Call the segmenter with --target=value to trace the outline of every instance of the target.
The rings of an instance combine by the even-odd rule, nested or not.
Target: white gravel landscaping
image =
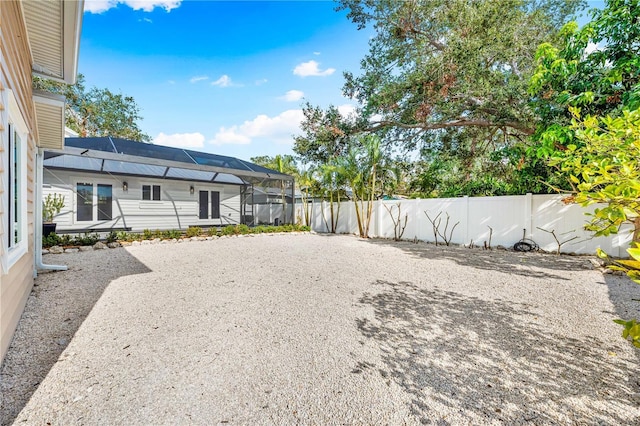
[[[45,255],[45,263],[69,265],[69,271],[40,274],[0,374],[1,424],[102,425],[226,424],[393,425],[418,424],[451,425],[533,425],[570,424],[627,425],[640,424],[640,350],[623,341],[615,318],[640,318],[640,286],[621,276],[603,275],[587,258],[473,249],[312,234],[293,235],[277,234],[172,244],[146,244],[112,249]]]

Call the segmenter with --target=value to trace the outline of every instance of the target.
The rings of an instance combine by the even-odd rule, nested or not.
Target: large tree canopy
[[[140,110],[133,97],[114,93],[108,89],[101,89],[94,87],[87,91],[85,87],[83,74],[79,74],[76,84],[68,85],[44,79],[34,78],[34,88],[66,96],[66,126],[75,131],[82,137],[103,136],[110,136],[144,142],[148,142],[152,139],[140,129],[138,123],[141,119]]]
[[[304,161],[322,163],[332,157],[344,155],[350,137],[361,132],[376,132],[382,139],[383,149],[388,152],[408,153],[420,163],[408,186],[417,196],[458,195],[498,195],[549,191],[542,181],[549,178],[549,168],[526,149],[540,119],[531,103],[528,83],[536,68],[535,51],[542,42],[556,47],[561,39],[559,32],[565,22],[585,4],[580,0],[441,0],[419,1],[371,0],[341,0],[339,8],[348,11],[348,17],[360,27],[372,26],[375,32],[368,53],[362,61],[360,74],[345,73],[344,94],[358,101],[360,106],[355,117],[344,118],[334,106],[325,110],[310,104],[305,105],[304,135],[296,138],[294,150]]]
[[[575,23],[568,24],[561,32],[563,40],[561,49],[545,42],[537,51],[538,66],[531,80],[530,90],[535,97],[536,112],[541,117],[537,139],[542,141],[540,154],[549,155],[557,148],[573,142],[573,133],[569,127],[561,139],[559,127],[568,125],[573,117],[569,110],[570,106],[580,108],[583,115],[619,115],[623,109],[637,109],[640,105],[640,6],[637,0],[608,0],[605,8],[592,10],[592,21],[579,30]]]
[[[420,131],[466,127],[478,127],[525,135],[533,134],[535,118],[528,104],[528,83],[535,67],[534,54],[542,42],[555,42],[559,29],[584,3],[579,0],[441,0],[419,1],[371,0],[342,0],[340,8],[348,10],[350,19],[361,27],[372,24],[376,32],[370,43],[370,51],[362,61],[362,75],[345,74],[344,94],[361,102],[365,117],[377,117],[371,128],[390,127],[395,129]]]
[[[584,205],[599,203],[606,205],[595,210],[589,228],[597,235],[606,235],[616,232],[623,223],[630,222],[634,225],[634,241],[640,242],[640,106],[640,8],[637,0],[607,0],[605,8],[594,11],[592,21],[580,29],[570,23],[564,30],[564,47],[560,49],[545,44],[539,48],[539,67],[532,80],[532,92],[537,96],[538,110],[542,118],[537,138],[540,142],[536,152],[558,169],[558,174],[571,182],[576,201]]]

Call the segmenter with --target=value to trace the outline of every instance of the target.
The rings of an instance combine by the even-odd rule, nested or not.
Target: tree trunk
[[[360,237],[363,237],[363,229],[361,216],[357,198],[355,196],[354,199],[354,203],[358,227]]]
[[[633,242],[640,244],[640,216],[639,216],[634,219],[634,225]]]

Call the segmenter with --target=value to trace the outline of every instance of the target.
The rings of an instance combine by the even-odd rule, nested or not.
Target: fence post
[[[527,237],[533,239],[533,228],[532,230],[533,222],[533,212],[532,193],[526,193],[525,197],[524,210],[524,226],[528,232]]]
[[[375,217],[376,221],[375,222],[375,237],[379,238],[383,237],[381,232],[382,226],[383,215],[381,210],[384,210],[383,200],[376,200],[374,201],[375,205],[374,204]]]
[[[463,218],[464,217],[465,228],[464,235],[464,240],[462,241],[462,245],[466,244],[466,242],[470,242],[469,237],[469,197],[465,195],[464,198],[463,196],[464,200],[463,206],[464,212]]]

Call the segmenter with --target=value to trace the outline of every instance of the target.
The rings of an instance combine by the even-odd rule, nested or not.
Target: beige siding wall
[[[23,118],[30,132],[27,151],[27,194],[28,252],[7,271],[0,273],[0,360],[4,358],[14,332],[33,284],[33,239],[35,178],[35,142],[36,138],[34,105],[32,100],[31,67],[27,38],[19,2],[11,1],[0,1],[0,57],[1,67],[0,90],[12,89]],[[6,218],[4,214],[6,210],[6,188],[0,182],[0,238],[6,238]],[[0,110],[1,117],[0,126],[0,153],[5,154],[7,139],[6,126],[9,115],[5,104]],[[0,168],[0,177],[4,172],[6,165],[2,164]],[[6,100],[6,95],[1,98]]]

